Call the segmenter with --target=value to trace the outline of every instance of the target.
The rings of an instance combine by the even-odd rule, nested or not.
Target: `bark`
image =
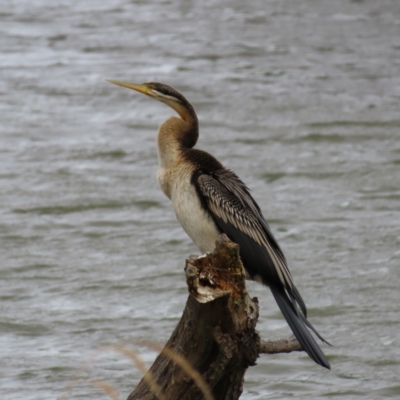
[[[260,353],[268,353],[287,352],[301,349],[296,339],[286,339],[275,341],[262,341],[255,329],[258,318],[258,303],[256,298],[250,299],[246,290],[244,269],[239,256],[239,247],[228,239],[224,234],[217,239],[215,252],[199,257],[191,256],[186,261],[185,269],[189,295],[182,317],[165,347],[148,372],[129,396],[128,400],[148,399],[153,400],[211,400],[237,400],[242,392],[244,375],[248,367],[254,365]]]

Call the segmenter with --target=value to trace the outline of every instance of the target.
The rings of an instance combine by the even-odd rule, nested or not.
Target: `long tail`
[[[297,307],[289,298],[286,292],[283,288],[280,288],[269,286],[272,293],[289,326],[302,347],[313,360],[318,364],[330,370],[330,365],[322,351],[307,328],[308,325],[315,333],[315,330],[309,322],[297,311]],[[317,335],[323,340],[320,336],[319,334]]]

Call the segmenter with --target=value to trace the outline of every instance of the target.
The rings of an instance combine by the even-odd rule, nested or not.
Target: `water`
[[[210,151],[243,178],[254,194],[287,255],[294,278],[309,307],[311,321],[334,346],[324,348],[332,364],[332,373],[321,369],[302,354],[264,356],[247,372],[243,399],[288,398],[317,399],[400,398],[400,347],[399,274],[400,252],[399,210],[400,190],[400,5],[398,1],[251,1],[107,1],[12,1],[3,3],[0,15],[0,87],[1,237],[0,389],[4,399],[107,398],[92,382],[100,379],[113,385],[125,398],[142,376],[127,356],[104,348],[115,343],[133,347],[150,366],[156,353],[140,346],[141,339],[165,343],[179,319],[187,296],[183,271],[185,257],[197,251],[178,225],[169,203],[156,184],[155,128],[172,113],[167,107],[137,93],[108,84],[104,79],[119,79],[140,82],[155,80],[176,86],[195,106],[201,122],[200,148]],[[258,328],[264,338],[285,337],[290,333],[267,289],[249,282],[250,293],[260,299],[261,315]]]

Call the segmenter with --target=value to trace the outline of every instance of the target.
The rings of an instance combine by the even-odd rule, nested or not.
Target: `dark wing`
[[[271,232],[257,204],[242,181],[231,171],[224,169],[220,169],[211,173],[200,173],[195,176],[193,181],[203,202],[219,228],[234,242],[240,245],[240,254],[244,265],[248,273],[255,279],[260,280],[269,287],[277,303],[290,327],[303,348],[315,362],[329,369],[329,363],[307,328],[311,329],[321,340],[327,343],[318,333],[306,318],[307,312],[305,304],[300,294],[294,284],[283,253]],[[304,316],[298,311],[296,303],[300,306]]]
[[[228,235],[232,240],[240,245],[242,259],[249,274],[255,279],[261,279],[265,284],[283,286],[298,303],[306,316],[306,307],[299,293],[295,287],[283,253],[274,237],[257,204],[250,194],[244,183],[231,171],[225,169],[221,169],[211,174],[200,174],[197,179],[197,188],[205,199],[207,205],[220,229]]]

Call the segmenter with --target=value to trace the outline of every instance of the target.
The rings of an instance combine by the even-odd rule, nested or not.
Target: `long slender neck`
[[[199,129],[197,116],[193,107],[186,99],[183,95],[173,89],[169,88],[169,91],[174,91],[173,96],[167,95],[163,97],[161,101],[168,105],[178,113],[180,117],[174,116],[170,117],[160,126],[157,137],[157,141],[159,165],[157,177],[160,186],[167,197],[172,198],[176,188],[179,182],[185,181],[187,176],[191,176],[191,172],[194,166],[185,159],[185,153],[194,147],[198,139],[199,133]]]
[[[180,143],[183,148],[192,148],[196,144],[199,134],[198,118],[193,107],[185,97],[179,93],[179,101],[171,101],[168,99],[162,100],[178,113],[181,119],[171,117],[161,125],[160,132],[165,129],[168,130],[169,136]]]
[[[181,161],[184,150],[191,148],[196,144],[199,135],[197,118],[195,114],[191,119],[187,113],[184,119],[174,116],[167,119],[159,128],[157,139],[158,154],[160,167],[168,169]]]
[[[196,145],[199,135],[199,128],[198,119],[193,107],[189,104],[191,108],[190,113],[188,112],[183,116],[181,115],[182,120],[184,123],[184,125],[181,123],[182,130],[176,133],[177,138],[180,142],[183,148],[192,148]]]
[[[177,92],[174,99],[170,97],[166,97],[160,100],[175,110],[179,114],[180,118],[176,116],[169,117],[160,127],[157,138],[159,165],[161,169],[168,169],[182,162],[184,150],[194,148],[199,136],[199,127],[197,115],[193,107],[184,96]]]

